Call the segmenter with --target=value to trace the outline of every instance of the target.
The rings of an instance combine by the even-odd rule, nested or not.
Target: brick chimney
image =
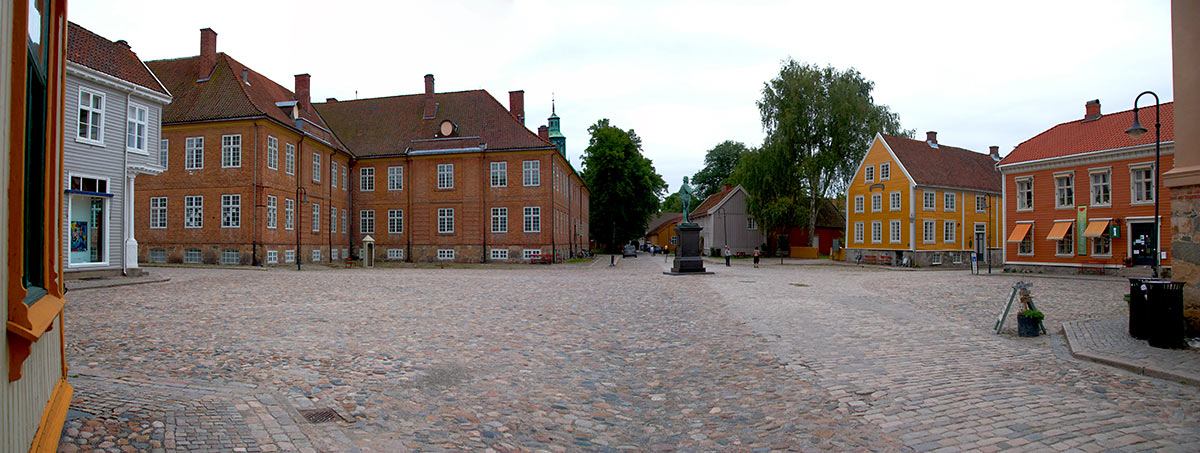
[[[1098,119],[1101,117],[1101,105],[1098,99],[1094,99],[1086,102],[1085,107],[1085,114],[1084,121],[1090,121]]]
[[[201,35],[200,46],[200,52],[197,69],[197,79],[207,79],[212,72],[216,59],[217,33],[210,28],[205,28],[200,30]]]
[[[994,161],[998,161],[1000,160],[999,151],[999,147],[995,145],[989,147],[989,154]]]
[[[926,131],[927,137],[926,142],[932,147],[936,147],[937,143],[937,131]]]
[[[434,99],[434,78],[433,74],[424,75],[425,87],[423,117],[425,119],[435,118],[437,105]]]
[[[524,94],[523,90],[509,91],[510,99],[510,113],[524,126]]]
[[[549,129],[547,125],[543,125],[538,127],[538,136],[544,140],[549,141]]]
[[[297,74],[295,77],[295,86],[294,90],[295,98],[301,110],[308,110],[310,105],[310,74]]]
[[[728,184],[723,184],[722,187],[722,191],[728,191],[732,189],[732,186]]]

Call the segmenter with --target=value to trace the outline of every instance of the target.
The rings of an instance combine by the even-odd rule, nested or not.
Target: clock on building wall
[[[444,120],[440,125],[439,131],[441,136],[445,137],[453,135],[456,130],[456,125],[452,121],[448,120]]]

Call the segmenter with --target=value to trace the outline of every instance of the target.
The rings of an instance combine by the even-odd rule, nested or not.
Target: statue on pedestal
[[[690,223],[689,218],[689,213],[691,210],[691,201],[695,193],[694,188],[688,184],[688,177],[684,176],[683,179],[683,183],[678,192],[680,195],[682,203],[682,212],[683,218],[682,223],[686,224]]]

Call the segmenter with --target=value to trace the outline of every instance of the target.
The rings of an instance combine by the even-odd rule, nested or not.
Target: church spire
[[[564,158],[566,157],[566,138],[562,135],[560,127],[560,119],[556,112],[556,103],[553,93],[552,95],[552,113],[548,120],[549,137],[551,142],[555,145],[557,149]]]

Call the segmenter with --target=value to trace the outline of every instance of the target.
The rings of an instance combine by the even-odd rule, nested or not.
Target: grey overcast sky
[[[1003,155],[1021,142],[1058,123],[1082,119],[1086,100],[1100,99],[1104,113],[1130,109],[1137,93],[1153,89],[1165,101],[1172,100],[1169,1],[737,1],[454,1],[416,2],[217,0],[194,2],[134,0],[75,0],[68,11],[69,19],[111,40],[126,39],[144,61],[198,55],[200,28],[209,27],[218,32],[218,49],[291,89],[294,74],[311,73],[313,100],[366,98],[423,92],[423,74],[435,74],[437,92],[484,88],[507,107],[509,90],[525,90],[527,127],[534,130],[549,116],[552,92],[556,99],[571,162],[579,169],[589,126],[604,117],[642,137],[644,151],[675,192],[682,179],[702,168],[704,152],[725,139],[758,146],[764,135],[755,103],[765,82],[777,75],[783,59],[858,70],[876,84],[874,99],[898,113],[904,128],[939,131],[939,143],[985,152],[989,145],[999,145]]]

